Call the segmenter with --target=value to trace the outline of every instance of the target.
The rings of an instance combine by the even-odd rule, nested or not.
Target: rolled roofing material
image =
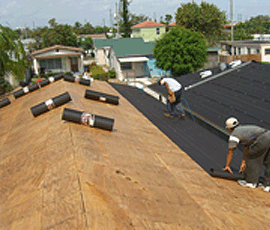
[[[13,93],[13,95],[15,98],[16,99],[28,93],[36,90],[39,89],[39,85],[36,83],[31,85],[30,85],[23,88]]]
[[[92,127],[95,127],[111,131],[113,128],[114,123],[114,119],[109,118],[92,114],[70,109],[65,108],[62,115],[62,120],[70,121],[71,122],[80,124]]]
[[[49,84],[50,84],[50,80],[48,79],[46,79],[39,82],[40,87],[43,87]]]
[[[68,74],[64,76],[64,80],[66,81],[79,83],[80,84],[89,86],[91,85],[91,81],[90,79],[86,79],[78,77],[73,77],[75,76],[69,75]]]
[[[216,170],[212,168],[210,170],[210,174],[212,177],[216,177],[230,180],[241,180],[245,179],[245,175],[240,173],[234,173],[232,174],[227,171],[220,170]]]
[[[119,103],[119,97],[117,96],[107,94],[94,91],[86,89],[88,90],[85,91],[85,95],[84,97],[88,99],[100,101],[116,105],[120,104]]]
[[[63,73],[58,73],[60,74],[57,74],[53,76],[51,77],[53,77],[55,81],[62,79],[64,75]]]
[[[39,104],[31,108],[32,113],[34,117],[36,117],[44,113],[62,105],[72,100],[68,92],[67,92],[53,98]]]
[[[7,98],[6,98],[0,101],[0,108],[1,108],[10,104],[11,103],[9,99]]]

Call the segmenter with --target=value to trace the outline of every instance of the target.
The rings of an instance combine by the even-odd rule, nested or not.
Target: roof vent
[[[201,78],[205,78],[212,75],[212,71],[211,70],[207,70],[205,71],[200,73]]]
[[[240,60],[236,60],[234,61],[229,63],[229,67],[232,68],[234,68],[242,64],[242,61]]]
[[[227,67],[226,63],[225,62],[221,62],[219,66],[221,71],[225,71]]]

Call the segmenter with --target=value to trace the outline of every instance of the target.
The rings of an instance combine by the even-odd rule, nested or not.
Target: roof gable
[[[46,48],[35,51],[30,54],[33,56],[34,56],[42,54],[55,50],[64,50],[76,52],[84,53],[84,50],[80,48],[68,46],[56,45]]]

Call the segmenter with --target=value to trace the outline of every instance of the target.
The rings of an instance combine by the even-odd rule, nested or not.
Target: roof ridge
[[[186,91],[202,84],[217,78],[224,75],[225,74],[229,73],[233,71],[248,65],[253,61],[249,61],[245,63],[240,66],[236,67],[235,68],[224,71],[213,76],[198,82],[193,84],[186,87],[185,86],[185,91]]]

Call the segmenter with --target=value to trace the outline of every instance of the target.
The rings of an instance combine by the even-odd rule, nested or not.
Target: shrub
[[[114,69],[110,69],[108,72],[108,77],[111,78],[116,78],[116,71]]]

